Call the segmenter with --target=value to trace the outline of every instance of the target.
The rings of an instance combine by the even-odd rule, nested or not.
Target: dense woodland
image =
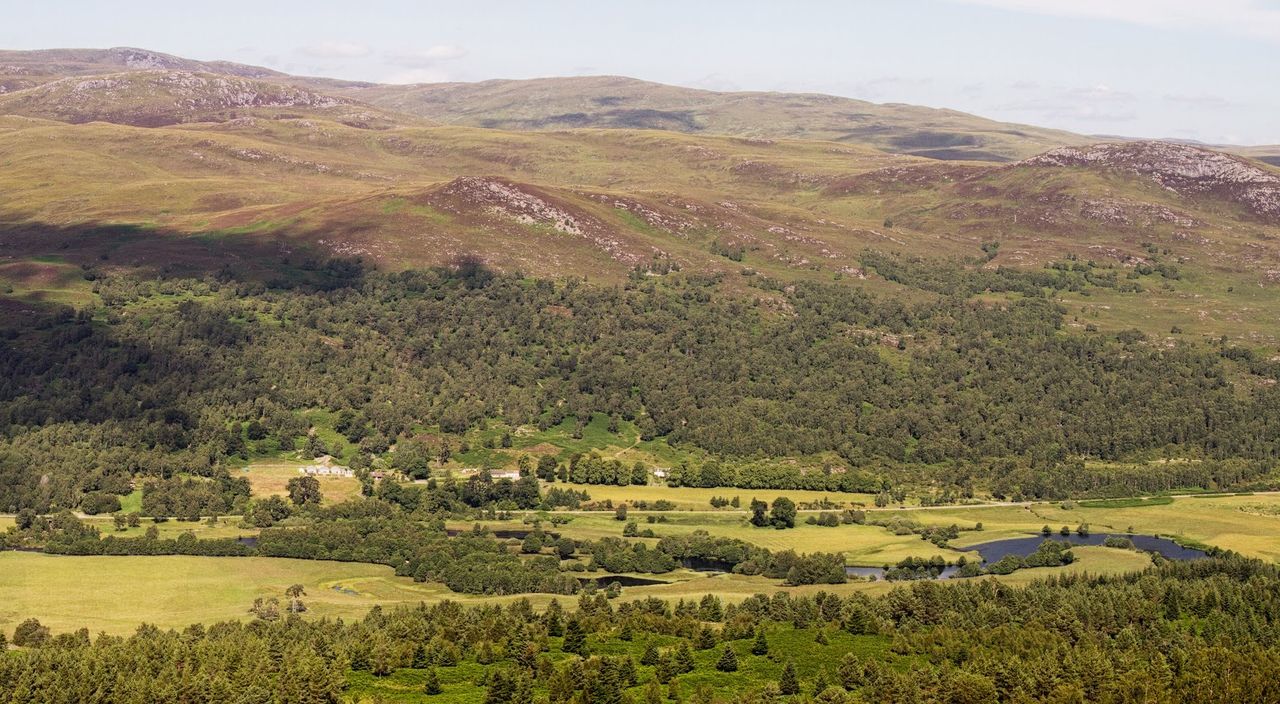
[[[102,276],[90,270],[102,305],[5,317],[0,334],[0,509],[98,506],[103,494],[125,495],[135,481],[151,487],[148,508],[177,514],[231,512],[246,493],[224,478],[197,500],[163,482],[178,477],[215,477],[227,459],[294,449],[321,451],[298,412],[313,407],[333,411],[359,458],[375,458],[407,433],[431,427],[448,436],[488,422],[547,427],[600,413],[635,423],[644,436],[703,450],[713,459],[676,468],[673,484],[877,490],[891,485],[942,485],[963,493],[983,484],[999,495],[1127,494],[1181,487],[1265,486],[1280,442],[1280,389],[1270,383],[1278,365],[1228,344],[1154,345],[1136,331],[1117,335],[1068,331],[1062,311],[1041,294],[1063,277],[1071,285],[1096,285],[1086,272],[1053,272],[1032,279],[1003,271],[981,290],[1024,290],[1006,303],[978,302],[964,281],[909,302],[839,284],[798,283],[784,287],[754,276],[755,296],[727,293],[715,279],[678,274],[616,286],[524,279],[469,264],[450,269],[382,274],[334,262],[319,285]],[[574,466],[573,479],[625,484],[640,478],[635,468],[588,461]],[[1138,465],[1127,471],[1086,469],[1083,459],[1144,459],[1167,455],[1204,461]],[[876,262],[909,284],[927,262],[880,257]],[[775,458],[829,453],[823,471],[802,471]],[[400,464],[413,475],[434,458],[407,453]]]
[[[223,623],[165,632],[144,625],[128,638],[78,632],[52,635],[36,621],[25,622],[14,634],[26,648],[0,656],[0,701],[81,704],[112,702],[272,701],[283,704],[331,702],[376,689],[381,679],[412,687],[423,698],[480,689],[487,704],[713,701],[932,702],[1271,702],[1280,700],[1280,571],[1256,561],[1232,557],[1162,565],[1141,574],[1107,578],[1061,577],[1014,589],[993,581],[913,582],[882,597],[778,594],[726,605],[714,596],[674,604],[655,599],[614,604],[603,593],[581,597],[572,612],[558,604],[538,613],[526,602],[470,608],[452,603],[374,611],[357,623],[304,619],[265,607],[251,623]]]

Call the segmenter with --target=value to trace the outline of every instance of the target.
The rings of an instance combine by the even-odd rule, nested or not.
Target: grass
[[[856,636],[834,629],[827,629],[828,644],[815,643],[816,628],[798,629],[775,625],[766,631],[771,653],[761,656],[753,655],[751,638],[729,642],[738,658],[739,668],[735,673],[720,673],[715,667],[724,646],[694,651],[695,670],[676,679],[681,698],[689,698],[699,686],[710,686],[718,696],[726,698],[777,681],[786,662],[794,662],[800,681],[808,682],[825,670],[830,681],[836,681],[834,667],[847,652],[863,658],[875,658],[893,668],[903,670],[910,667],[913,659],[894,655],[889,648],[893,640],[886,636]],[[381,679],[363,671],[349,674],[347,695],[355,702],[421,702],[425,670],[401,669]],[[456,667],[436,669],[444,691],[430,700],[455,704],[482,704],[486,690],[474,683],[486,668],[468,659]],[[679,639],[672,636],[654,635],[624,642],[614,634],[599,634],[588,638],[588,648],[593,655],[631,656],[637,663],[650,641],[661,648],[672,647]],[[637,666],[638,680],[643,684],[625,691],[634,701],[641,701],[645,683],[652,678],[652,666]],[[558,664],[568,657],[560,651],[563,638],[548,638],[548,657]]]
[[[135,490],[127,495],[120,497],[121,509],[121,513],[137,513],[141,511],[142,497],[142,491],[140,488]]]
[[[235,538],[256,535],[257,529],[252,528],[241,528],[239,517],[222,517],[212,526],[205,520],[194,522],[172,520],[156,523],[150,519],[142,519],[139,526],[119,531],[115,529],[112,516],[100,515],[82,519],[88,524],[98,528],[102,535],[114,535],[122,537],[138,537],[144,534],[150,527],[155,526],[161,538],[175,538],[186,532],[194,533],[198,538]]]
[[[585,275],[593,281],[617,282],[655,251],[665,252],[685,271],[728,275],[722,287],[745,292],[740,265],[710,253],[702,233],[729,229],[753,232],[749,267],[776,279],[826,281],[860,266],[858,255],[865,247],[888,248],[928,256],[976,255],[981,232],[999,233],[1004,246],[995,264],[1035,268],[1073,254],[1125,272],[1122,256],[1145,255],[1139,241],[1155,241],[1167,262],[1185,259],[1177,282],[1146,276],[1139,295],[1100,289],[1060,294],[1071,328],[1113,331],[1137,326],[1160,342],[1224,334],[1257,348],[1280,343],[1280,297],[1264,285],[1263,263],[1275,252],[1274,228],[1241,221],[1229,210],[1183,201],[1141,180],[1117,179],[1082,170],[1009,169],[981,174],[977,165],[947,164],[975,176],[990,195],[956,192],[947,178],[881,190],[829,191],[823,186],[885,167],[944,168],[937,162],[890,155],[857,145],[786,139],[764,141],[647,130],[562,130],[533,133],[411,123],[381,131],[379,140],[318,113],[308,123],[260,118],[251,126],[192,124],[143,129],[104,123],[70,125],[0,116],[0,185],[7,197],[0,214],[13,228],[51,231],[7,242],[18,271],[0,273],[14,298],[85,305],[95,300],[87,282],[72,281],[81,266],[212,271],[235,259],[241,267],[265,266],[280,242],[367,257],[390,269],[445,264],[459,251],[474,251],[499,268],[543,276]],[[495,214],[484,204],[432,200],[441,185],[463,174],[487,174],[532,187],[578,218],[596,221],[610,245],[558,232],[536,232]],[[1037,226],[1036,194],[1057,188],[1081,201],[1103,197],[1174,208],[1202,221],[1189,238],[1183,228],[1162,223],[1143,230],[1086,220],[1068,222],[1070,235]],[[845,275],[839,281],[906,299],[929,295],[871,276]],[[27,268],[38,257],[69,279],[49,281],[49,270],[28,281]],[[881,225],[888,215],[898,223],[890,231]]]
[[[298,582],[305,586],[311,615],[353,617],[364,613],[372,604],[411,602],[442,595],[443,587],[417,585],[409,580],[395,579],[391,568],[375,565],[267,558],[223,558],[172,556],[116,557],[74,557],[8,552],[0,554],[0,629],[9,631],[24,618],[35,617],[58,632],[86,626],[91,632],[130,633],[143,621],[166,628],[216,620],[242,619],[255,597],[282,597],[287,587]],[[357,592],[353,595],[334,589],[338,585]]]
[[[897,513],[928,524],[938,525],[984,523],[984,532],[965,532],[951,544],[962,547],[1001,538],[1036,534],[1045,524],[1055,530],[1064,525],[1074,528],[1081,523],[1088,523],[1093,532],[1134,532],[1144,534],[1156,534],[1195,544],[1211,545],[1272,562],[1280,561],[1280,515],[1268,514],[1272,507],[1280,507],[1280,494],[1253,494],[1240,496],[1228,495],[1183,497],[1123,506],[1089,507],[1077,502],[1064,509],[1061,503],[1009,507],[955,508]]]
[[[302,476],[298,468],[313,462],[286,460],[260,460],[251,463],[239,471],[249,480],[253,497],[276,496],[288,496],[287,484],[289,480]],[[326,505],[360,497],[360,481],[353,477],[317,476],[323,497],[322,503]]]
[[[61,556],[6,551],[0,554],[0,630],[8,632],[22,619],[34,616],[57,632],[86,627],[92,632],[127,634],[144,622],[175,629],[191,623],[247,618],[247,609],[256,597],[281,597],[289,584],[304,584],[309,617],[358,618],[374,605],[386,606],[450,600],[466,603],[509,603],[520,596],[485,597],[453,593],[440,584],[414,582],[381,565],[269,558],[229,558],[174,556]],[[714,592],[727,602],[737,602],[756,594],[786,591],[795,594],[812,594],[822,590],[844,594],[862,591],[874,594],[888,592],[894,585],[888,582],[852,582],[847,584],[786,587],[764,577],[679,571],[668,584],[623,589],[623,601],[648,598],[687,599]],[[1045,568],[1020,572],[999,579],[1017,584],[1057,569],[1094,574],[1114,573],[1142,569],[1150,560],[1139,553],[1103,548],[1076,548],[1080,561],[1066,568]],[[572,607],[574,598],[534,593],[526,597],[539,609],[555,598]]]
[[[1175,500],[1171,497],[1164,496],[1160,497],[1141,497],[1114,499],[1079,501],[1079,506],[1083,508],[1132,508],[1146,506],[1154,506],[1169,505]]]

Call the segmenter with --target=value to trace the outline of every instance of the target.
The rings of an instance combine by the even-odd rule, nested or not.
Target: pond
[[[681,566],[687,569],[700,572],[732,572],[734,565],[735,564],[707,558],[697,557],[688,557],[681,560]]]
[[[1109,536],[1129,538],[1137,549],[1157,553],[1168,559],[1185,560],[1204,558],[1208,555],[1202,550],[1180,546],[1171,539],[1156,536],[1132,534],[1091,534],[1083,537],[1073,533],[1067,537],[1056,533],[1046,538],[1041,535],[996,540],[963,548],[966,552],[978,552],[984,564],[993,564],[1009,554],[1024,557],[1034,553],[1044,540],[1049,539],[1068,542],[1074,545],[1102,545]],[[846,567],[846,574],[851,577],[866,579],[872,577],[882,580],[886,571],[881,567]],[[953,577],[959,568],[949,564],[937,579],[948,579]]]
[[[1207,556],[1204,551],[1180,546],[1171,539],[1156,536],[1132,534],[1091,534],[1083,537],[1073,533],[1067,536],[1056,534],[1045,537],[1040,535],[991,541],[968,547],[964,550],[978,552],[986,563],[993,563],[1008,555],[1026,556],[1035,552],[1039,545],[1046,539],[1069,542],[1074,545],[1102,545],[1108,537],[1129,538],[1138,549],[1159,554],[1168,559],[1177,560],[1185,560],[1202,558]]]
[[[654,585],[669,584],[663,580],[641,577],[622,575],[607,575],[598,577],[578,577],[578,580],[585,585],[591,583],[595,584],[599,588],[606,588],[609,584],[617,582],[621,587],[650,586]]]

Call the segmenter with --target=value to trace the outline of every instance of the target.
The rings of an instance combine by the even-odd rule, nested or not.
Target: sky
[[[706,89],[818,92],[880,102],[901,102],[960,110],[1002,120],[1061,128],[1087,134],[1198,140],[1211,143],[1278,144],[1280,134],[1280,0],[732,0],[526,0],[366,0],[362,1],[232,0],[201,4],[164,1],[5,0],[0,49],[133,46],[204,60],[223,59],[265,66],[290,73],[397,83],[612,74]]]

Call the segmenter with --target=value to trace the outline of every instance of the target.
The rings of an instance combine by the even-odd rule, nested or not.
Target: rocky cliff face
[[[1127,142],[1098,144],[1082,147],[1066,147],[1055,149],[1019,163],[1032,166],[1100,168],[1142,176],[1181,196],[1208,195],[1241,204],[1255,215],[1270,222],[1280,222],[1280,174],[1241,157],[1192,146],[1165,142]]]

